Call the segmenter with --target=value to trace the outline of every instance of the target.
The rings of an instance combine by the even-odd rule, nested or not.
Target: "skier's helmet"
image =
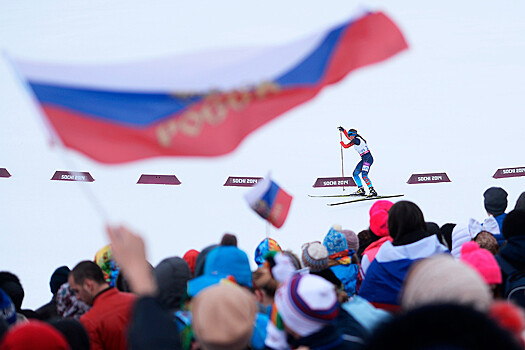
[[[354,136],[358,135],[357,134],[357,130],[355,129],[349,129],[347,132],[347,134],[349,137]]]

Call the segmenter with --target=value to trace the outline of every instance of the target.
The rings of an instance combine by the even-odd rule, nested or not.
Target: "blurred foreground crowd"
[[[191,249],[181,257],[168,257],[154,267],[147,262],[143,238],[124,227],[107,228],[110,243],[98,252],[93,260],[80,261],[71,271],[67,266],[58,267],[50,278],[51,301],[36,310],[21,309],[25,291],[14,272],[0,271],[0,349],[218,349],[442,349],[524,349],[525,343],[525,192],[521,194],[514,208],[507,210],[507,192],[501,188],[491,187],[483,193],[487,216],[482,222],[472,219],[465,223],[439,225],[426,221],[420,208],[414,202],[378,200],[370,207],[369,228],[358,233],[334,224],[319,241],[306,242],[298,253],[282,249],[274,239],[266,238],[255,248],[254,258],[258,268],[252,272],[248,255],[237,247],[237,236],[225,233],[219,242],[199,251]]]

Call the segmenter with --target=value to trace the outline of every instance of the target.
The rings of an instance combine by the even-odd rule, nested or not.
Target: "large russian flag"
[[[250,132],[292,108],[314,97],[323,87],[337,82],[354,69],[384,60],[408,47],[398,27],[382,12],[362,14],[336,27],[286,45],[259,49],[241,49],[165,58],[143,62],[107,65],[63,65],[13,60],[19,71],[29,84],[50,123],[64,145],[103,163],[118,163],[159,156],[217,156],[233,151]]]

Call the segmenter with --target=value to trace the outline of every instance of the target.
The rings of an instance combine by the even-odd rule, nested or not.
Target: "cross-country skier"
[[[369,197],[377,196],[377,193],[373,187],[368,175],[368,173],[373,162],[373,158],[367,144],[365,139],[357,133],[357,129],[350,129],[347,131],[339,125],[338,130],[343,133],[350,141],[350,143],[346,144],[342,141],[339,143],[345,148],[354,147],[361,157],[360,161],[355,168],[353,172],[353,177],[359,189],[354,194],[359,195],[366,196],[366,193],[362,185],[362,182],[359,176],[360,172],[362,178],[368,187],[369,191]]]

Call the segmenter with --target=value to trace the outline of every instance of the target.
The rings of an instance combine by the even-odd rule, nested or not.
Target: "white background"
[[[357,232],[368,227],[369,202],[336,207],[326,206],[330,199],[308,198],[308,194],[335,193],[341,189],[312,189],[316,178],[340,176],[341,166],[338,126],[354,127],[367,139],[375,160],[369,174],[379,194],[403,193],[422,208],[427,221],[466,223],[471,216],[482,221],[485,216],[482,193],[490,186],[501,186],[509,192],[509,208],[513,208],[518,195],[525,190],[525,177],[495,180],[492,176],[498,168],[525,166],[524,143],[525,20],[524,1],[364,1],[357,3],[346,1],[166,1],[116,0],[112,1],[6,0],[0,1],[0,48],[10,55],[31,60],[74,63],[119,63],[222,48],[263,46],[286,43],[346,20],[360,5],[385,12],[399,25],[411,48],[387,61],[354,72],[339,83],[323,90],[315,99],[287,113],[251,134],[231,155],[215,158],[160,158],[113,166],[100,165],[72,151],[62,153],[49,147],[30,100],[4,56],[0,60],[0,167],[7,168],[13,177],[0,179],[0,269],[14,272],[20,277],[26,293],[24,308],[37,308],[51,297],[48,284],[52,271],[63,263],[71,267],[81,260],[90,259],[107,241],[104,231],[105,221],[80,186],[88,186],[114,223],[123,223],[146,236],[149,259],[155,265],[162,259],[217,242],[224,232],[235,233],[251,260],[256,246],[265,236],[266,224],[248,208],[243,198],[246,188],[222,187],[228,176],[264,176],[268,171],[294,198],[288,219],[280,231],[272,228],[271,234],[282,246],[298,252],[302,242],[322,239],[330,226],[337,223]],[[56,170],[90,171],[96,181],[92,183],[49,181]],[[136,185],[141,174],[176,174],[182,186]],[[406,185],[412,173],[446,172],[452,183]],[[354,149],[344,151],[345,174],[349,175],[359,159]],[[74,170],[64,164],[64,158],[74,163]]]

